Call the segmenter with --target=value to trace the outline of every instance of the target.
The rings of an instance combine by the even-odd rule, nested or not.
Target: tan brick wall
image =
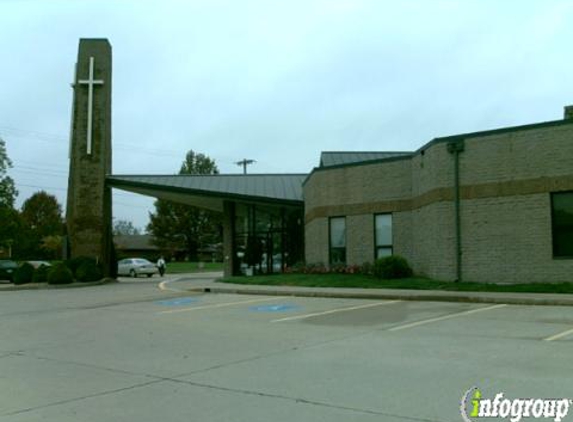
[[[573,281],[573,260],[556,260],[552,258],[552,248],[550,192],[573,190],[573,124],[521,130],[465,139],[465,149],[460,155],[461,211],[463,276],[466,281],[542,282],[551,281]],[[360,264],[373,258],[374,250],[373,214],[380,212],[393,212],[394,253],[407,257],[417,273],[444,280],[453,280],[456,276],[456,261],[454,207],[454,156],[447,151],[447,142],[436,142],[427,146],[410,160],[401,160],[318,171],[311,175],[304,189],[307,239],[307,259],[328,261],[328,216],[347,215],[347,259],[349,264]]]
[[[393,233],[393,253],[405,257],[409,262],[413,262],[415,257],[415,248],[413,248],[413,213],[410,211],[405,211],[401,212],[396,212],[392,213],[392,221],[393,225],[392,229]]]
[[[446,143],[437,143],[422,151],[412,158],[411,162],[412,176],[412,196],[416,197],[438,188],[451,188],[453,179],[453,159],[451,154],[447,152],[447,147]]]
[[[374,258],[374,218],[372,214],[349,216],[346,219],[347,265],[361,265],[367,262],[373,262]]]
[[[471,185],[492,182],[499,182],[530,179],[544,177],[559,177],[573,174],[573,125],[562,126],[511,133],[473,139],[466,141],[466,150],[461,154],[460,170],[463,185]]]
[[[329,242],[328,231],[328,219],[323,218],[321,219],[317,219],[305,225],[305,259],[307,263],[311,264],[322,263],[327,265],[329,261],[328,240]]]
[[[463,256],[464,280],[471,281],[514,282],[555,282],[566,281],[573,282],[573,260],[563,259],[553,259],[552,252],[550,193],[533,195],[523,195],[512,197],[465,201],[462,208]]]
[[[402,247],[410,247],[412,251],[409,261],[416,273],[441,280],[452,280],[456,279],[455,254],[455,237],[454,208],[452,202],[438,202],[412,211],[411,220],[412,239],[410,245],[402,246],[398,241],[396,247],[397,252]]]
[[[362,204],[379,200],[383,201],[405,199],[409,199],[411,195],[411,161],[407,159],[381,164],[376,164],[342,168],[337,168],[327,171],[316,172],[307,183],[304,190],[306,212],[319,207],[340,204]]]
[[[469,281],[542,282],[573,281],[573,260],[553,259],[552,246],[550,191],[573,190],[573,126],[567,125],[472,139],[466,142],[466,150],[461,154],[460,175],[462,186],[507,183],[517,191],[512,195],[474,199],[467,198],[462,201],[461,213],[463,244],[463,258],[464,280]],[[471,196],[471,190],[466,190],[465,196]],[[528,191],[537,191],[531,194],[520,194]]]
[[[329,171],[315,173],[305,187],[305,210],[308,216],[309,211],[325,207],[329,208],[325,216],[307,222],[305,230],[306,248],[306,262],[311,263],[323,262],[327,265],[329,261],[328,246],[328,218],[341,215],[346,215],[347,263],[352,266],[374,261],[374,213],[391,211],[383,204],[379,207],[375,206],[367,213],[348,215],[344,212],[332,207],[338,204],[360,206],[377,200],[384,201],[389,198],[396,200],[410,199],[411,193],[411,167],[410,160],[400,160],[382,165],[377,164],[354,167],[333,169]]]

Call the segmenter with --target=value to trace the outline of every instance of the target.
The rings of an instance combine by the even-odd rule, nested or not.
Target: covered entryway
[[[223,213],[223,250],[225,275],[256,274],[267,274],[280,272],[304,259],[304,203],[302,197],[302,184],[307,175],[303,174],[269,175],[249,175],[180,175],[170,176],[148,175],[124,176],[113,175],[106,178],[106,183],[110,187]]]

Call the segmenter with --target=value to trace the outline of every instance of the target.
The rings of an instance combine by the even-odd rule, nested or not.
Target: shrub
[[[322,263],[309,263],[303,268],[302,272],[305,274],[324,274],[329,272],[329,269]]]
[[[361,267],[360,269],[360,273],[366,275],[372,275],[373,273],[373,264],[369,262],[364,262]]]
[[[60,284],[69,284],[73,282],[73,276],[71,271],[66,265],[62,263],[58,263],[51,267],[48,272],[48,277],[47,279],[49,284],[55,285]]]
[[[303,261],[299,261],[290,266],[286,266],[284,270],[286,274],[287,273],[303,273],[305,267],[305,263]]]
[[[50,267],[49,267],[45,265],[41,265],[40,267],[35,270],[32,281],[35,283],[45,283],[47,282],[48,272]]]
[[[330,268],[328,272],[332,273],[345,274],[359,274],[361,269],[361,267],[357,265],[348,265],[341,264],[330,267]]]
[[[406,259],[400,256],[395,255],[377,259],[374,264],[374,275],[379,278],[388,279],[394,279],[411,277],[413,273]]]
[[[28,263],[24,263],[18,268],[14,274],[14,284],[19,285],[26,284],[32,282],[34,274],[34,267]]]
[[[102,280],[103,274],[99,266],[95,264],[95,261],[89,261],[85,260],[87,261],[82,262],[80,266],[76,269],[75,277],[78,281],[83,282],[88,282],[97,281]]]
[[[77,257],[66,260],[65,264],[69,268],[72,273],[73,276],[77,278],[76,274],[78,270],[82,265],[83,264],[87,262],[92,264],[97,265],[97,263],[95,259],[88,256],[77,256]]]
[[[371,264],[364,264],[363,266],[355,265],[349,265],[339,264],[328,267],[322,263],[311,263],[307,264],[303,263],[298,263],[290,267],[285,267],[285,273],[294,274],[329,274],[333,273],[344,274],[371,274],[371,271],[367,272],[364,272],[364,266],[369,265],[371,269]]]

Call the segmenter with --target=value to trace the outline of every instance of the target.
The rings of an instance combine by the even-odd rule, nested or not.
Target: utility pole
[[[243,167],[243,174],[247,175],[247,166],[256,162],[256,160],[250,159],[246,159],[246,158],[242,160],[234,163],[238,165]]]

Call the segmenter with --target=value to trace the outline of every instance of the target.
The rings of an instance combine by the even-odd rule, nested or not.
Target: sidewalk
[[[421,290],[393,289],[329,288],[284,286],[247,285],[220,283],[212,279],[208,280],[204,277],[195,280],[191,277],[180,280],[193,281],[193,286],[185,290],[197,292],[287,296],[367,299],[382,300],[438,301],[507,304],[530,305],[573,306],[573,294],[510,293],[490,292],[460,292]]]
[[[573,306],[573,294],[474,292],[463,292],[428,290],[392,289],[331,288],[284,286],[250,285],[220,283],[215,280],[223,276],[221,272],[205,272],[204,273],[170,274],[161,279],[162,290],[170,290],[180,292],[224,293],[235,294],[313,297],[383,300],[436,301],[528,305]],[[104,284],[102,281],[93,283],[74,283],[73,285],[49,286],[44,283],[19,286],[7,283],[0,283],[0,291],[8,291],[86,287]],[[138,279],[125,279],[124,281],[137,283]],[[146,283],[152,281],[145,278]]]

